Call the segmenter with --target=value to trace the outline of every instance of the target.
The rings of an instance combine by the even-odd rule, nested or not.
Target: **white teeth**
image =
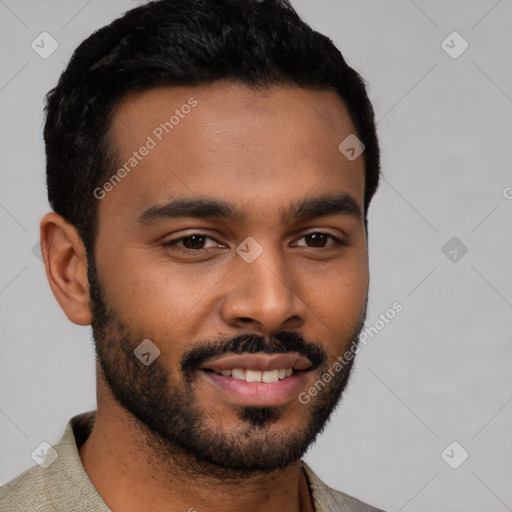
[[[246,371],[243,369],[236,368],[238,369],[233,369],[231,372],[231,376],[235,379],[241,380],[245,380],[246,378]]]
[[[261,371],[253,370],[248,370],[250,369],[246,370],[246,381],[249,382],[261,382],[262,380],[262,373]]]
[[[230,376],[235,379],[240,380],[245,380],[248,382],[257,382],[270,383],[277,382],[291,376],[293,373],[293,368],[284,368],[264,371],[236,368],[231,370],[221,370],[219,373],[224,376]]]
[[[276,382],[279,380],[279,370],[272,370],[270,371],[266,371],[262,372],[261,381],[265,383],[269,383]]]

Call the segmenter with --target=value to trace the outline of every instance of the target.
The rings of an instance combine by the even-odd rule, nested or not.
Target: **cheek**
[[[314,308],[314,316],[322,320],[324,327],[333,338],[333,335],[346,337],[350,335],[360,319],[367,302],[369,275],[367,260],[364,256],[354,257],[352,261],[346,260],[337,265],[330,268],[328,272],[315,279],[307,278],[305,288],[308,292],[306,304],[312,309]]]
[[[179,266],[155,257],[155,253],[145,250],[132,250],[120,255],[108,271],[108,296],[109,302],[133,328],[149,332],[156,336],[164,334],[175,337],[177,331],[183,331],[191,315],[195,320],[207,313],[205,305],[220,283],[225,272],[218,266],[207,267],[193,264]]]

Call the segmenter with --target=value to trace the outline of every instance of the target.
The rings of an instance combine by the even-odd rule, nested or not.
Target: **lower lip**
[[[225,376],[212,372],[208,372],[202,371],[203,376],[232,399],[244,405],[261,406],[279,406],[296,397],[301,386],[306,373],[305,371],[296,371],[291,376],[279,381],[271,383],[251,383],[244,380],[236,379],[229,376]]]

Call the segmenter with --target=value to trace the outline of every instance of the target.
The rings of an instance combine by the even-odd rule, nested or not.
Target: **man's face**
[[[90,276],[94,334],[102,375],[120,405],[136,418],[140,427],[153,439],[162,459],[172,453],[194,454],[197,461],[219,468],[248,472],[274,470],[299,459],[325,423],[338,402],[349,375],[351,362],[333,372],[334,361],[356,342],[365,318],[368,286],[368,256],[363,215],[364,173],[363,157],[350,161],[337,148],[355,130],[347,110],[334,92],[274,87],[257,93],[241,85],[218,83],[194,88],[162,88],[124,98],[117,109],[110,134],[123,171],[99,203],[99,229]],[[322,389],[306,404],[297,397],[316,383]],[[151,343],[139,360],[133,351],[148,338]],[[153,344],[161,354],[147,366],[142,361],[154,358]],[[330,369],[334,376],[325,384],[320,378]]]

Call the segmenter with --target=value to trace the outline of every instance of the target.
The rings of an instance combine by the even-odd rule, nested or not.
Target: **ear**
[[[79,325],[90,325],[92,316],[89,306],[89,291],[87,273],[87,265],[86,250],[76,228],[55,212],[50,212],[43,217],[40,224],[40,236],[41,250],[45,266],[46,274],[53,293],[62,309],[70,321]]]

